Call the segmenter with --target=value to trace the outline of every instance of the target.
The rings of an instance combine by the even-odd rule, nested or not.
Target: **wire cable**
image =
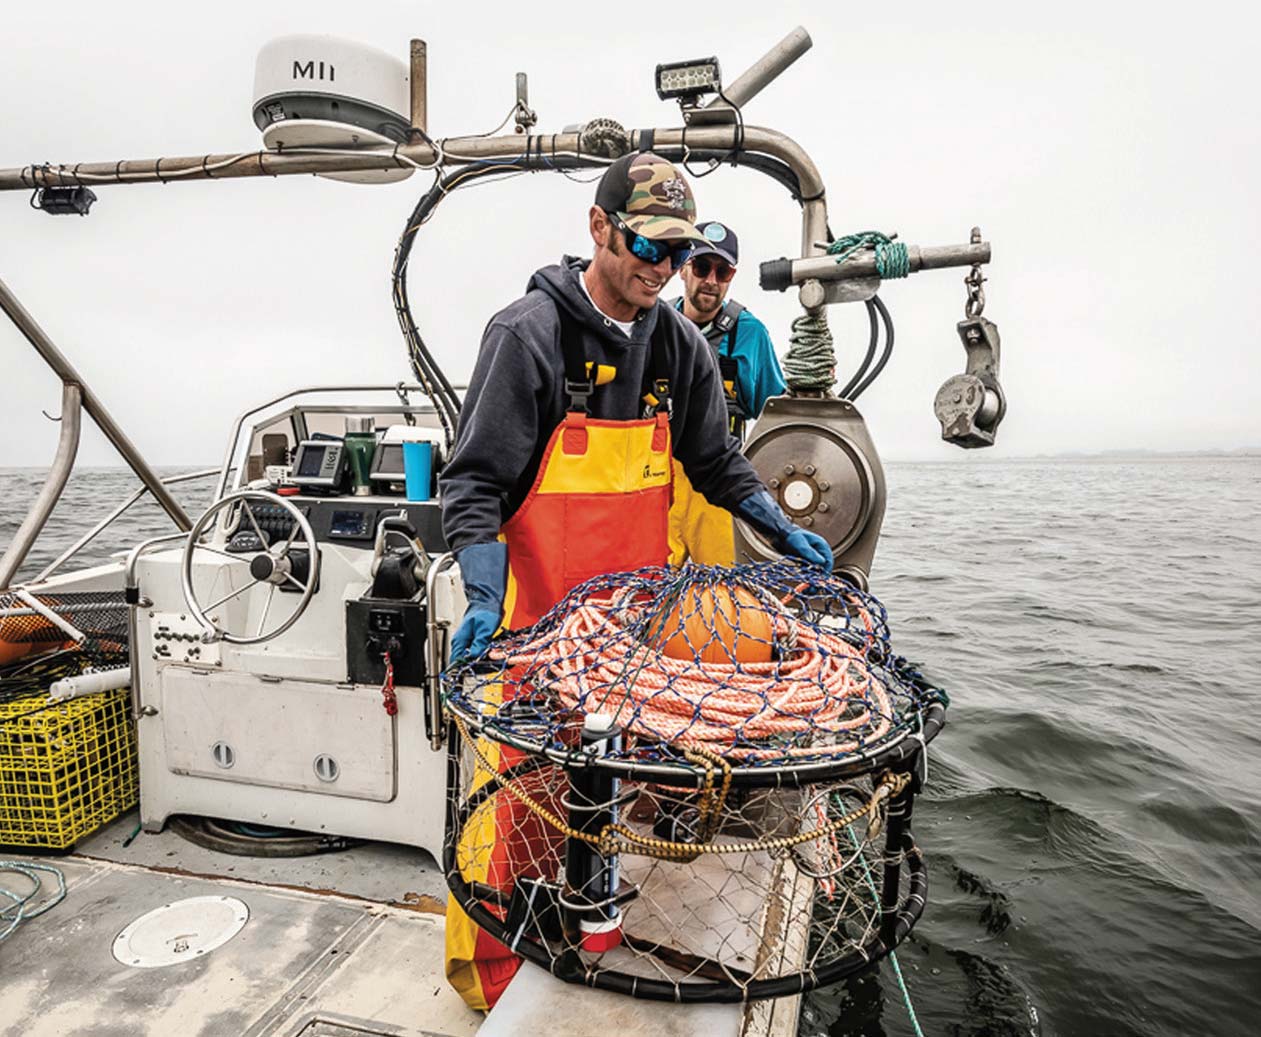
[[[741,108],[729,99],[720,89],[717,94],[734,112],[736,119],[736,130],[732,148],[722,154],[722,158],[709,158],[709,167],[701,172],[694,171],[688,163],[692,153],[687,144],[687,128],[685,124],[682,135],[682,156],[681,161],[686,171],[693,177],[698,179],[710,175],[726,162],[730,161],[734,167],[737,157],[743,149],[744,139],[744,122]]]
[[[869,302],[879,314],[884,327],[885,335],[885,345],[879,361],[871,371],[854,389],[848,397],[851,401],[857,400],[880,374],[884,369],[892,354],[894,342],[894,332],[892,320],[888,310],[878,296],[874,296]]]
[[[396,247],[392,276],[392,287],[396,315],[406,343],[413,372],[425,392],[433,403],[443,430],[448,451],[452,448],[461,404],[455,390],[425,344],[414,319],[407,288],[407,273],[410,255],[417,231],[429,220],[438,203],[453,191],[483,178],[490,179],[525,172],[520,159],[479,161],[446,176],[436,175],[433,183],[417,203],[410,215]]]
[[[867,300],[865,304],[869,320],[870,330],[869,344],[864,358],[847,383],[838,392],[839,398],[850,399],[850,394],[863,378],[871,363],[874,358],[879,339],[879,325],[875,308],[871,300]]]

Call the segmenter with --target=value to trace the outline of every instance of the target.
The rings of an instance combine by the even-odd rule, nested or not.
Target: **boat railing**
[[[93,540],[103,532],[149,492],[148,486],[141,486],[126,500],[114,509],[51,562],[28,583],[35,585],[43,582]],[[207,478],[221,474],[219,467],[215,467],[163,477],[161,481],[165,486]]]
[[[192,525],[191,520],[165,487],[157,474],[114,420],[100,400],[61,351],[55,345],[4,282],[0,279],[0,307],[62,381],[63,385],[76,387],[81,397],[82,406],[132,469],[153,494],[155,499],[171,517],[178,528],[188,530]],[[7,583],[7,579],[0,579],[0,588]]]
[[[241,470],[237,457],[246,424],[275,408],[305,396],[335,393],[391,393],[398,397],[399,403],[387,406],[363,404],[359,405],[342,402],[334,405],[309,404],[290,408],[297,412],[379,413],[424,414],[435,412],[432,404],[413,405],[407,402],[410,393],[425,394],[424,388],[418,384],[399,382],[388,385],[376,384],[309,386],[291,390],[247,409],[236,420],[219,473],[214,499],[218,500],[227,492],[233,472]],[[283,414],[272,414],[264,420],[272,423]],[[263,422],[252,421],[251,431]]]
[[[65,356],[1,279],[0,307],[63,382],[61,429],[57,450],[44,484],[0,561],[0,590],[9,587],[59,500],[72,471],[79,444],[82,410],[86,410],[142,483],[142,487],[65,550],[29,582],[35,584],[45,581],[149,492],[182,532],[191,528],[191,520],[166,487],[178,483],[218,475],[215,500],[224,494],[233,471],[240,468],[235,462],[243,429],[249,420],[283,403],[311,394],[375,392],[393,392],[401,403],[386,408],[340,404],[337,409],[349,413],[388,410],[417,415],[433,408],[408,404],[408,393],[424,393],[423,387],[415,384],[310,386],[284,393],[244,412],[237,420],[222,466],[162,478],[147,462]],[[318,404],[304,409],[320,410]]]
[[[61,426],[57,450],[45,483],[0,561],[0,589],[6,589],[34,543],[60,497],[72,469],[77,452],[81,423],[81,391],[78,385],[66,381],[63,385],[62,411],[59,419]]]
[[[81,424],[81,411],[85,410],[179,529],[186,531],[191,528],[191,521],[157,474],[114,420],[97,396],[4,282],[0,279],[0,307],[62,381],[63,395],[59,443],[48,478],[0,561],[0,590],[8,587],[60,498],[77,454]]]

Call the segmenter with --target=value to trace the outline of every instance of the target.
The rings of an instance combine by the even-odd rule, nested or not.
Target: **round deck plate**
[[[113,944],[113,955],[121,964],[139,968],[158,968],[182,963],[201,957],[226,943],[238,934],[249,919],[249,907],[239,899],[226,896],[203,896],[179,900],[155,909],[136,919],[120,932]]]

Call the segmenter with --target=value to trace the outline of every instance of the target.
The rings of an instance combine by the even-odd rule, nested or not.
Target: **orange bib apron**
[[[508,544],[508,578],[504,604],[504,628],[518,629],[532,625],[573,588],[593,576],[666,563],[670,550],[668,522],[673,476],[668,407],[668,383],[660,377],[653,384],[655,414],[642,419],[620,421],[589,418],[584,402],[594,388],[579,347],[564,335],[566,321],[562,317],[562,343],[565,353],[568,391],[575,402],[550,437],[531,490],[516,513],[502,526],[500,538]],[[528,873],[528,862],[548,859],[563,838],[510,795],[495,796],[494,808],[473,816],[462,833],[456,856],[465,879],[508,891],[513,880]],[[446,913],[446,976],[470,1007],[484,1010],[493,1006],[522,961],[475,924],[451,897]],[[501,774],[524,760],[522,752],[483,739],[481,751]],[[500,686],[500,702],[515,697],[518,688],[509,680]],[[472,792],[492,778],[480,765],[474,772]],[[654,338],[651,366],[660,374],[660,347]]]

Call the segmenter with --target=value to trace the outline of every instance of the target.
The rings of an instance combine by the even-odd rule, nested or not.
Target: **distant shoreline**
[[[959,456],[926,458],[922,457],[890,455],[881,458],[886,463],[953,464],[969,461],[984,463],[1047,461],[1068,461],[1091,462],[1181,460],[1202,459],[1233,460],[1261,459],[1261,448],[1240,448],[1232,450],[1174,451],[1120,450],[1025,454],[998,454],[988,450],[960,451]]]

